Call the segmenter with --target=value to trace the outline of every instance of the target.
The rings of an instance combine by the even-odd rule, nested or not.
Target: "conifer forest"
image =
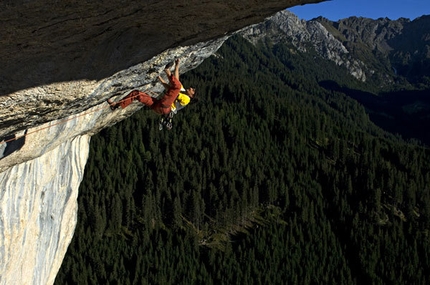
[[[197,68],[180,76],[183,86],[196,86],[199,101],[178,112],[173,119],[173,129],[160,131],[158,127],[160,117],[150,110],[142,109],[129,118],[92,137],[90,155],[79,191],[78,221],[74,236],[54,284],[349,284],[430,284],[430,149],[422,133],[428,132],[429,120],[417,122],[421,129],[409,134],[398,124],[391,124],[379,113],[369,112],[369,107],[356,98],[359,93],[381,96],[398,90],[378,90],[376,84],[357,81],[342,68],[317,56],[295,52],[286,43],[274,44],[267,40],[253,45],[240,36],[233,36],[214,54]]]

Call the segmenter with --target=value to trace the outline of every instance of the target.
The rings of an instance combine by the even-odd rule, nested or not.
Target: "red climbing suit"
[[[122,109],[123,109],[129,105],[135,100],[137,100],[145,105],[149,107],[159,114],[166,115],[170,113],[172,104],[175,100],[179,93],[181,89],[181,82],[175,77],[173,75],[169,76],[170,87],[165,94],[161,99],[156,99],[145,93],[140,91],[136,90],[131,91],[127,96],[122,99],[119,103]]]

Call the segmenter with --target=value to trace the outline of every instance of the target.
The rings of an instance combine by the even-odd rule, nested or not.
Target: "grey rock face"
[[[318,21],[309,21],[301,20],[295,15],[290,12],[285,10],[280,12],[269,18],[263,23],[254,25],[249,28],[243,29],[241,33],[246,38],[255,43],[262,38],[266,36],[270,37],[274,43],[282,41],[288,42],[294,45],[300,52],[306,52],[308,43],[312,45],[321,57],[334,61],[338,65],[347,67],[351,74],[358,79],[364,81],[367,79],[364,71],[363,72],[364,63],[349,56],[349,50],[336,38]]]

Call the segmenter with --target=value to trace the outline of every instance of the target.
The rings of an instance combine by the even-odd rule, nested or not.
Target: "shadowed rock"
[[[196,0],[180,1],[121,1],[117,0],[103,1],[66,0],[62,1],[40,0],[33,1],[25,0],[9,0],[0,2],[1,29],[0,34],[0,96],[9,94],[22,89],[58,82],[86,79],[99,80],[148,59],[169,48],[193,44],[212,39],[254,23],[261,21],[266,17],[288,7],[300,4],[319,2],[322,0],[244,1],[200,1]]]

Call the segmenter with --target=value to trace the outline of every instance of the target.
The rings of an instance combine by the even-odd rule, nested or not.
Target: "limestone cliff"
[[[235,31],[248,25],[258,22],[280,10],[295,5],[322,1],[318,0],[250,1],[127,1],[89,1],[8,0],[0,2],[1,35],[0,72],[0,192],[0,284],[52,284],[72,236],[76,221],[78,188],[83,175],[91,135],[127,117],[142,107],[137,103],[124,110],[111,111],[105,101],[112,96],[117,99],[123,96],[133,89],[145,90],[154,94],[162,94],[162,88],[156,79],[167,63],[180,56],[182,62],[181,73],[194,68],[218,49],[225,39]]]
[[[67,141],[37,158],[15,166],[0,174],[0,187],[2,191],[0,195],[1,219],[0,246],[1,284],[52,284],[74,232],[76,221],[78,186],[82,179],[84,167],[87,159],[88,153],[89,136],[79,136],[72,140]]]

